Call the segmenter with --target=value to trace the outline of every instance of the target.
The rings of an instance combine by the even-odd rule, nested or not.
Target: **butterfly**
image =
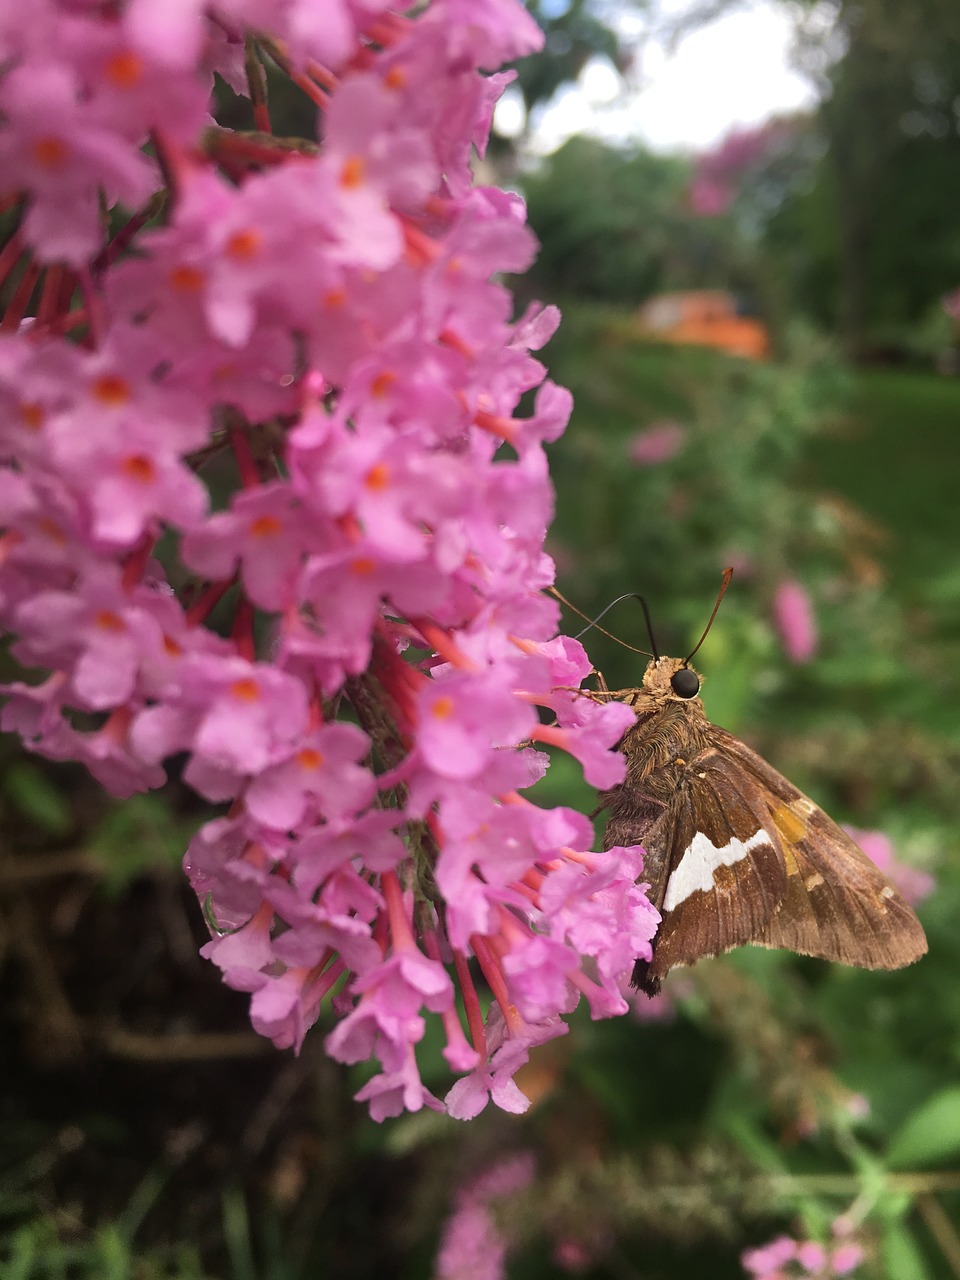
[[[872,861],[826,813],[742,741],[709,720],[699,697],[701,679],[686,659],[658,656],[655,651],[638,688],[592,695],[624,701],[637,716],[619,744],[628,761],[625,781],[601,794],[599,808],[609,811],[603,847],[642,845],[645,851],[644,877],[649,883],[648,897],[662,914],[651,959],[636,962],[632,982],[652,997],[669,970],[750,942],[869,969],[896,969],[917,961],[928,949],[924,931],[912,908]]]

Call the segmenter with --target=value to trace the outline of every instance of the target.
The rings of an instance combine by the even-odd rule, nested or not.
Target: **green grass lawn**
[[[931,373],[868,370],[856,373],[846,426],[820,441],[809,462],[814,476],[824,488],[834,489],[851,499],[891,535],[883,556],[890,573],[891,586],[906,606],[920,609],[934,603],[944,626],[960,639],[960,456],[960,380]]]

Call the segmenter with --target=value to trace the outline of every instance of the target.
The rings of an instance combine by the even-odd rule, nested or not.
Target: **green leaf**
[[[887,1153],[887,1164],[892,1170],[932,1164],[960,1154],[960,1086],[951,1086],[935,1094],[909,1115],[891,1140]]]
[[[884,1235],[882,1250],[883,1260],[883,1275],[902,1280],[932,1280],[932,1274],[926,1260],[913,1235],[902,1222],[895,1222],[889,1225]]]
[[[47,835],[57,837],[67,835],[75,825],[67,798],[42,770],[31,762],[21,761],[13,763],[7,768],[3,783],[3,789],[11,804],[20,814]]]

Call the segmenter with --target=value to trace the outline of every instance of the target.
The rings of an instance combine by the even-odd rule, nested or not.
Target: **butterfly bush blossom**
[[[0,199],[7,234],[0,261],[7,307],[0,334],[0,624],[31,680],[6,685],[2,724],[49,758],[80,761],[117,797],[164,784],[172,757],[188,785],[220,810],[193,838],[184,864],[212,931],[203,952],[249,1000],[253,1026],[278,1046],[298,1049],[328,996],[335,1016],[325,1046],[342,1063],[376,1060],[380,1069],[358,1093],[378,1119],[426,1105],[468,1119],[492,1101],[510,1112],[527,1106],[513,1077],[533,1046],[565,1031],[563,1017],[585,996],[594,1018],[626,1011],[620,985],[635,956],[648,956],[658,917],[638,884],[641,850],[591,852],[592,826],[571,808],[539,808],[522,793],[546,771],[545,746],[577,757],[590,784],[607,789],[625,773],[616,745],[633,712],[576,695],[591,666],[580,644],[558,635],[551,562],[542,548],[554,501],[543,446],[563,433],[571,402],[534,357],[559,322],[555,310],[534,306],[518,319],[496,273],[524,271],[536,249],[518,196],[472,183],[471,152],[484,150],[495,100],[513,75],[495,69],[541,45],[541,33],[514,0],[441,0],[400,14],[376,0],[241,0],[72,4],[40,0],[0,18]],[[269,58],[317,105],[319,142],[275,137],[262,69]],[[416,1054],[429,1016],[441,1023],[454,1082],[441,1103],[422,1084]],[[253,104],[250,131],[221,129],[210,116],[213,71]],[[517,416],[519,398],[536,387],[531,412]]]

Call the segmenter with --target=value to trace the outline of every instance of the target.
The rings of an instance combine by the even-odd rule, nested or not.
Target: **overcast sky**
[[[814,98],[809,82],[789,67],[791,27],[782,7],[768,0],[757,0],[685,38],[673,53],[656,43],[645,43],[627,91],[609,64],[600,60],[587,66],[577,86],[565,90],[536,122],[533,146],[538,153],[548,154],[574,133],[587,133],[614,142],[640,141],[657,150],[703,150],[717,141],[735,126],[756,124],[774,114],[812,105]],[[498,118],[498,128],[509,124],[509,99]]]

